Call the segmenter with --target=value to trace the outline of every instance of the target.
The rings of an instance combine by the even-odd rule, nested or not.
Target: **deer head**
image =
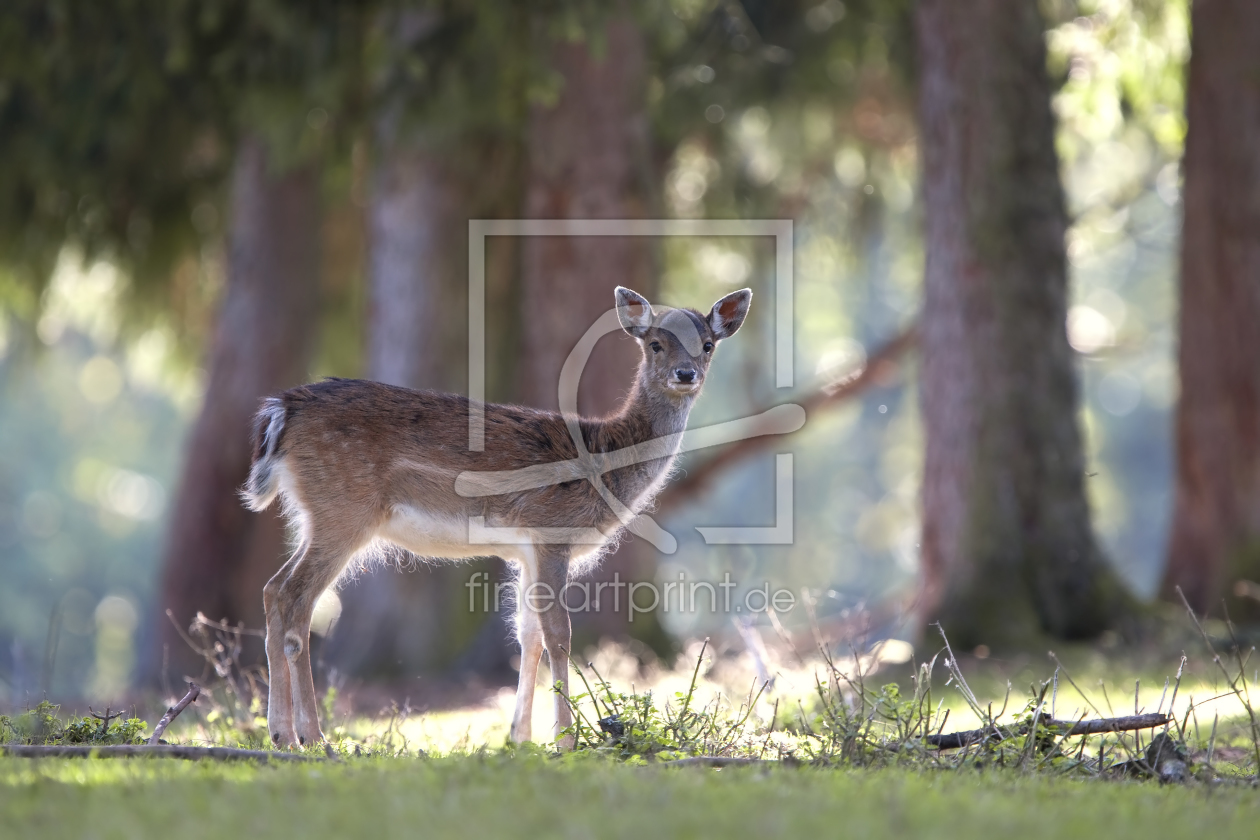
[[[617,287],[615,294],[619,321],[624,331],[639,341],[643,351],[643,360],[639,375],[641,386],[676,399],[693,398],[701,389],[717,343],[735,334],[746,317],[752,297],[750,289],[743,289],[727,295],[715,303],[707,316],[695,310],[666,308],[656,311],[642,295],[623,287]]]

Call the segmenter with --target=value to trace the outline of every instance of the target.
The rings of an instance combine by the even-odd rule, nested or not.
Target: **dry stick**
[[[157,725],[147,744],[151,746],[158,745],[162,736],[172,721],[189,705],[195,702],[200,693],[200,687],[195,683],[189,681],[189,690],[183,698],[176,704],[168,708],[166,712]]]
[[[124,712],[120,711],[111,715],[111,709],[108,705],[103,716],[95,713],[89,705],[88,710],[91,717],[101,722],[100,728],[98,731],[98,736],[104,738],[107,734],[110,721],[123,716]]]
[[[764,739],[759,757],[763,757],[768,746],[770,738],[774,731],[777,721],[777,714],[779,701],[776,697],[774,704],[771,723]]]
[[[113,720],[122,717],[126,710],[122,710],[111,714],[111,709],[108,705],[104,715],[96,714],[89,705],[89,715],[93,718],[106,724]]]
[[[1051,707],[1051,717],[1053,718],[1057,710],[1057,700],[1058,680],[1059,670],[1057,667],[1052,677],[1053,685]]]
[[[681,737],[685,737],[686,727],[686,716],[688,712],[691,700],[694,693],[699,671],[703,661],[703,657],[710,639],[706,637],[703,642],[692,677],[688,692],[685,698],[681,712],[678,718],[678,724],[681,729],[677,734]]]
[[[588,661],[587,665],[592,671],[596,677],[605,693],[605,703],[611,710],[613,715],[620,715],[621,711],[612,692],[609,684],[602,676],[595,666],[593,661]]]
[[[733,744],[737,734],[737,730],[742,728],[750,716],[753,708],[770,682],[763,682],[761,688],[756,690],[755,696],[752,689],[756,687],[754,678],[754,684],[750,689],[748,705],[742,717],[731,725],[727,733],[719,744],[718,752],[722,751]]]
[[[1154,728],[1168,723],[1169,717],[1162,713],[1150,713],[1141,715],[1080,721],[1045,719],[1038,725],[1069,737]],[[1027,733],[1030,727],[1027,723],[1008,733],[1002,733],[1001,737],[995,737],[992,727],[938,735],[930,735],[925,738],[927,744],[944,749],[959,748],[983,741],[998,741]]]
[[[1219,721],[1219,711],[1214,716],[1206,762],[1208,766],[1212,765],[1214,757],[1214,751],[1218,725]]]
[[[207,619],[204,614],[198,613],[195,619],[196,623],[209,628],[225,632],[234,633],[262,638],[266,638],[266,631],[262,630],[246,629],[243,622],[238,625],[230,625],[223,622],[217,622]]]
[[[257,760],[265,763],[272,760],[303,762],[324,760],[319,758],[292,753],[218,747],[204,747],[173,745],[147,745],[72,746],[68,745],[0,745],[0,751],[11,756],[35,758],[60,757],[120,757],[151,756],[195,760],[207,759],[218,760]]]
[[[1044,696],[1048,686],[1043,683],[1040,693],[1037,697],[1032,719],[1028,730],[1036,734],[1038,726],[1043,720],[1042,711],[1044,707]],[[1026,745],[1026,754],[1020,756],[1020,765],[1022,766],[1026,761],[1031,760],[1035,752],[1037,745],[1037,739],[1034,734],[1034,737],[1028,739]]]
[[[1104,701],[1108,707],[1108,712],[1114,716],[1114,709],[1109,697],[1104,680],[1099,681],[1100,688],[1104,696]]]
[[[871,356],[860,373],[838,384],[832,383],[798,397],[793,402],[804,408],[807,412],[858,395],[884,378],[899,357],[916,342],[916,327],[912,325],[899,335],[885,344]],[[772,435],[760,434],[729,445],[704,462],[691,469],[686,477],[670,485],[660,497],[659,506],[663,509],[698,495],[715,475],[730,464],[773,443],[777,438]]]
[[[1003,740],[1010,736],[996,723],[996,718],[992,715],[990,706],[987,715],[981,707],[978,700],[965,680],[944,630],[940,622],[934,623],[943,639],[947,656],[946,666],[958,689],[968,703],[976,717],[982,720],[987,720],[988,724],[981,732],[987,731],[990,727],[999,740]],[[998,718],[1004,713],[1007,704],[1004,700],[1003,710],[999,713]],[[1008,682],[1007,695],[1009,701],[1010,686]],[[941,736],[947,738],[951,736]]]
[[[186,644],[195,651],[201,653],[201,648],[198,644],[175,619],[173,610],[167,609],[165,613],[168,619]]]
[[[1187,658],[1183,652],[1180,661],[1178,671],[1176,675],[1171,698],[1168,707],[1168,713],[1174,715],[1174,723],[1175,719],[1174,709],[1177,696],[1185,667],[1187,663]],[[1182,724],[1178,736],[1179,740],[1184,740],[1186,724]],[[1192,697],[1190,707],[1188,714],[1193,711],[1193,699]],[[1165,728],[1165,734],[1169,730]]]
[[[598,720],[599,710],[598,699],[577,662],[570,651],[566,650],[566,656],[587,689],[587,695],[591,697],[594,709]],[[576,714],[579,722],[577,726],[579,734],[581,722],[585,722],[587,726],[591,731],[593,736],[601,730],[591,724],[587,719],[577,703],[567,694],[559,692],[562,698]],[[554,684],[552,689],[559,690]]]

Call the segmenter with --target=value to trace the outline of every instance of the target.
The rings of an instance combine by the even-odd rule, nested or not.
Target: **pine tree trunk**
[[[526,218],[571,220],[641,218],[654,212],[647,202],[650,163],[645,95],[645,49],[642,32],[631,20],[620,16],[607,25],[598,55],[589,43],[554,42],[547,47],[552,69],[564,79],[555,104],[533,106],[528,122],[525,209]],[[522,275],[520,400],[527,405],[557,409],[559,374],[565,359],[589,327],[614,305],[613,291],[617,284],[632,288],[654,301],[658,288],[653,271],[653,242],[642,237],[527,237],[522,243]],[[618,331],[601,339],[583,372],[579,390],[578,411],[590,415],[612,413],[621,403],[631,387],[641,354],[633,340]],[[604,560],[594,576],[597,580],[650,580],[655,566],[655,549],[632,538]],[[634,633],[655,624],[639,619],[630,627],[624,611],[573,615],[576,638]]]
[[[941,622],[956,648],[1016,646],[1044,633],[1061,638],[1092,637],[1115,622],[1126,597],[1095,543],[1083,488],[1083,452],[1077,421],[1078,394],[1066,332],[1066,215],[1056,156],[1042,20],[1033,0],[923,0],[917,8],[926,254],[921,393],[926,442],[923,507],[921,616],[925,623]]]
[[[208,377],[202,410],[192,430],[164,553],[157,637],[167,648],[170,679],[177,680],[184,673],[200,674],[203,664],[186,646],[162,612],[170,608],[177,623],[186,628],[198,611],[215,620],[243,621],[252,628],[263,626],[261,586],[283,561],[286,548],[282,523],[275,510],[259,515],[245,510],[236,491],[245,483],[250,463],[250,420],[262,397],[299,383],[307,376],[317,322],[320,204],[319,178],[315,169],[306,167],[279,174],[270,167],[266,146],[259,138],[246,138],[239,147],[231,187],[231,211],[226,289],[207,363]]]
[[[378,133],[378,160],[369,203],[369,277],[368,378],[404,386],[465,393],[467,377],[468,221],[490,214],[504,182],[496,168],[511,169],[495,151],[468,139],[462,148],[432,148],[415,139],[399,139],[383,127]],[[452,665],[473,640],[483,622],[494,622],[497,656],[483,654],[471,669],[490,679],[506,671],[510,652],[507,624],[468,607],[466,583],[475,572],[496,573],[501,560],[461,564],[423,564],[401,571],[392,565],[372,569],[342,590],[343,615],[329,640],[324,656],[342,671],[378,679],[436,672]],[[478,195],[477,178],[496,184],[494,195]]]
[[[1177,600],[1174,587],[1180,586],[1193,606],[1202,613],[1219,609],[1223,597],[1232,618],[1260,619],[1255,596],[1241,597],[1260,577],[1260,5],[1250,0],[1198,0],[1192,7],[1192,46],[1187,93],[1188,132],[1184,163],[1184,219],[1181,258],[1180,332],[1179,357],[1181,389],[1176,418],[1178,460],[1174,509],[1164,596]]]
[[[608,25],[602,56],[593,55],[589,43],[558,43],[550,46],[551,66],[564,79],[558,100],[553,106],[534,106],[529,117],[525,218],[575,220],[641,218],[647,214],[641,165],[646,158],[645,63],[642,34],[633,22],[619,18]],[[613,288],[622,284],[652,298],[656,290],[650,239],[631,237],[527,237],[522,244],[522,346],[525,363],[520,377],[521,397],[528,405],[557,409],[559,374],[566,357],[589,327],[613,305]],[[601,339],[584,372],[579,393],[579,412],[604,415],[617,409],[630,389],[640,354],[635,342],[619,332]]]

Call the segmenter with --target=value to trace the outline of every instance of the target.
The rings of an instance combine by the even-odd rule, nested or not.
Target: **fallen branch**
[[[323,761],[321,758],[292,753],[219,747],[204,747],[173,745],[147,745],[106,745],[102,746],[78,745],[0,745],[0,753],[17,757],[40,758],[89,757],[121,757],[150,756],[191,760],[254,760],[266,763],[273,760],[295,762]]]
[[[856,396],[875,384],[885,380],[897,361],[917,340],[916,327],[912,325],[899,335],[885,344],[872,355],[865,366],[858,374],[838,383],[829,383],[789,401],[805,409],[807,415],[812,410]],[[722,449],[702,463],[690,468],[684,478],[669,485],[660,497],[659,507],[663,509],[687,500],[699,494],[714,476],[732,463],[769,445],[779,438],[758,431],[745,438]]]
[[[1166,725],[1172,721],[1163,712],[1129,716],[1081,721],[1072,721],[1045,719],[1039,723],[1039,727],[1066,737],[1148,729]],[[1030,725],[1026,723],[1014,728],[1004,727],[999,734],[993,727],[944,734],[928,735],[923,739],[926,744],[943,749],[955,749],[982,742],[994,742],[1029,733]]]
[[[169,707],[157,725],[147,745],[155,746],[160,744],[160,739],[171,722],[190,704],[196,701],[200,693],[200,687],[195,683],[189,681],[189,691],[176,705]]]

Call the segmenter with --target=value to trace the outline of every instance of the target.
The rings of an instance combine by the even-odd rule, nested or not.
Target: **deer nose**
[[[696,372],[694,369],[675,369],[675,375],[679,382],[684,384],[691,383],[695,380]]]

